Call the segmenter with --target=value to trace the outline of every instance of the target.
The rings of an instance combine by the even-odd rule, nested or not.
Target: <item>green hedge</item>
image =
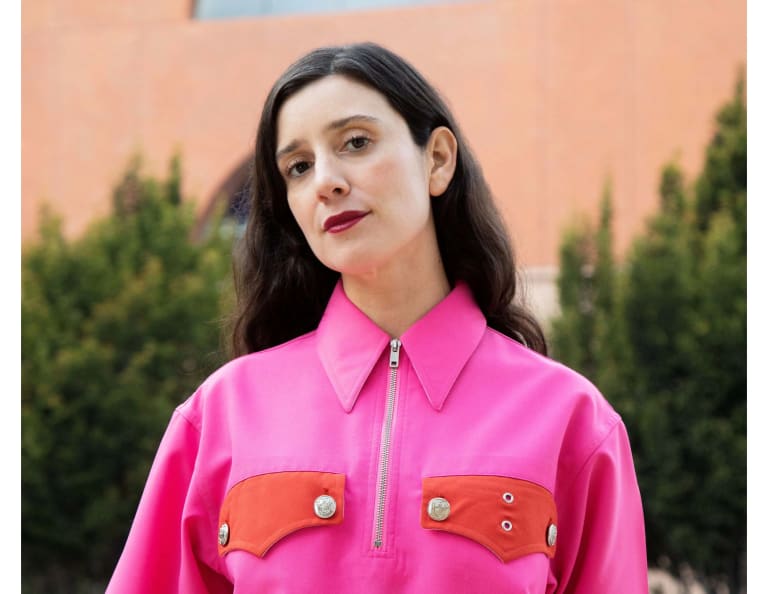
[[[203,241],[192,241],[194,217],[188,203],[180,198],[180,160],[174,159],[168,179],[162,183],[142,175],[136,159],[114,191],[114,213],[90,228],[79,240],[65,240],[56,217],[44,215],[38,242],[23,251],[22,276],[22,569],[25,592],[88,592],[87,584],[105,584],[120,553],[155,452],[173,408],[191,394],[201,380],[224,360],[220,340],[220,318],[230,294],[231,239],[217,234]]]
[[[620,267],[612,257],[610,189],[604,198],[600,223],[595,229],[585,222],[567,232],[562,244],[559,284],[562,316],[553,323],[553,355],[589,375],[623,416],[630,432],[646,516],[649,562],[679,569],[682,563],[690,565],[711,587],[718,579],[728,582],[733,593],[744,580],[746,539],[746,112],[743,81],[737,84],[734,98],[717,114],[716,129],[707,149],[704,170],[689,188],[675,165],[665,166],[659,184],[660,211],[649,220],[644,234],[636,239]]]

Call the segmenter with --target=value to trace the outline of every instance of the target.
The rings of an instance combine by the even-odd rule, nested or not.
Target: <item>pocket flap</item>
[[[457,475],[424,478],[421,514],[421,524],[424,528],[451,532],[471,539],[485,546],[505,563],[522,555],[540,552],[553,558],[556,546],[557,514],[553,497],[547,489],[528,481],[499,476]]]
[[[291,471],[257,475],[241,481],[232,487],[225,497],[219,516],[219,556],[236,549],[246,550],[260,557],[264,556],[271,546],[288,534],[306,527],[334,525],[340,524],[343,520],[345,475],[334,473],[307,471]]]

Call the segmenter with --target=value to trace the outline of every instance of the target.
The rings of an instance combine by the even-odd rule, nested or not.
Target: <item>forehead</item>
[[[278,114],[277,123],[277,136],[278,146],[286,142],[323,130],[327,124],[350,116],[363,115],[375,117],[385,123],[394,123],[398,121],[405,125],[401,117],[389,104],[383,95],[370,87],[346,77],[338,75],[331,75],[308,84],[285,101]]]

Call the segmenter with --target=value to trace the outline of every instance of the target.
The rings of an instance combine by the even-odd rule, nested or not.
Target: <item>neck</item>
[[[438,266],[430,266],[428,270],[420,270],[378,271],[359,276],[343,276],[342,281],[345,293],[350,300],[375,323],[392,337],[399,337],[415,322],[423,316],[446,296],[450,292],[451,288],[441,262],[437,261]]]

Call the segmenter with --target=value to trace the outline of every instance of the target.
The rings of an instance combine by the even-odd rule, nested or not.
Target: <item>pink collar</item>
[[[452,386],[466,363],[478,345],[486,328],[486,320],[473,298],[470,288],[461,280],[448,295],[408,329],[400,338],[402,346],[410,361],[432,407],[437,411],[441,410]],[[390,342],[390,337],[348,299],[339,280],[331,296],[317,331],[319,356],[344,410],[349,413],[353,408],[360,391],[375,365]]]

